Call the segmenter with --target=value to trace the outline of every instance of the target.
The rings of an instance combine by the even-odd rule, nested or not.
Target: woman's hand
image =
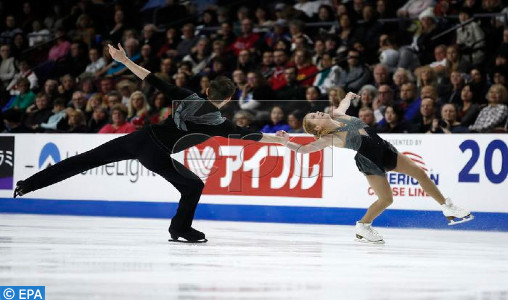
[[[276,136],[282,138],[281,144],[285,146],[288,144],[290,137],[290,135],[286,132],[284,130],[280,130],[276,132]]]
[[[111,56],[114,60],[118,62],[123,63],[128,59],[124,49],[123,48],[119,42],[118,44],[118,48],[120,49],[117,49],[113,46],[110,44],[108,44],[108,49]]]

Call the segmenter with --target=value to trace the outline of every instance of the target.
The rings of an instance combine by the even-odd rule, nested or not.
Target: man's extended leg
[[[145,131],[139,131],[131,134],[120,137],[105,143],[93,149],[78,155],[68,158],[33,175],[25,180],[19,181],[17,185],[21,195],[37,190],[56,183],[71,177],[87,170],[106,164],[117,161],[136,158],[139,150],[149,137]]]

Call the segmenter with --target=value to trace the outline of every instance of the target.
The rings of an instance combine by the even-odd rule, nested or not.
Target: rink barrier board
[[[282,206],[210,204],[203,203],[198,206],[195,218],[201,220],[288,223],[341,225],[352,225],[364,215],[366,209],[356,208],[334,208]],[[118,201],[78,200],[17,199],[8,198],[0,198],[0,213],[14,213],[60,215],[114,217],[149,218],[160,218],[169,220],[176,211],[177,203],[147,202]],[[484,212],[473,212],[475,219],[469,222],[453,226],[447,225],[447,221],[440,211],[403,210],[395,209],[389,209],[376,219],[375,225],[383,227],[416,228],[462,230],[508,231],[508,213]]]

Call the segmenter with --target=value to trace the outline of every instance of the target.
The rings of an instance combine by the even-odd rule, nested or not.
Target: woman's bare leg
[[[374,191],[378,198],[369,208],[366,213],[359,222],[362,223],[371,223],[378,216],[389,206],[393,203],[393,195],[388,181],[385,176],[373,175],[367,175],[366,177],[371,187]]]
[[[402,173],[406,174],[416,179],[427,194],[428,194],[440,204],[445,204],[446,200],[432,180],[428,176],[423,169],[419,167],[405,155],[399,153],[397,159],[397,166],[394,170],[395,172]]]

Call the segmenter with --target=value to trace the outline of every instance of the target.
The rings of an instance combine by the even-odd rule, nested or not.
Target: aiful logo
[[[295,153],[282,146],[260,144],[239,140],[217,138],[212,141],[208,141],[202,144],[186,149],[184,157],[184,164],[206,183],[203,194],[220,195],[271,196],[284,196],[318,198],[322,198],[323,158],[323,151],[307,154]],[[296,141],[307,143],[314,139],[307,137],[296,137]]]
[[[410,197],[430,197],[420,186],[418,181],[412,177],[408,175],[400,173],[392,172],[388,172],[386,176],[389,183],[392,189],[393,196]],[[439,185],[440,175],[437,173],[425,163],[424,158],[420,155],[413,152],[406,151],[401,153],[405,155],[415,163],[419,167],[425,171],[433,182],[437,185]],[[369,195],[374,195],[373,189],[369,187],[368,192]]]

